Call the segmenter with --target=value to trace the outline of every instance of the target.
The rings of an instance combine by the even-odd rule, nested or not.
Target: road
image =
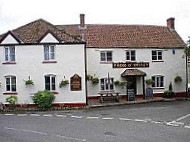
[[[82,110],[66,112],[57,111],[53,112],[41,112],[17,114],[10,113],[4,114],[0,114],[0,142],[84,142],[82,141],[91,142],[190,142],[190,101],[175,101],[173,102],[162,102],[142,104],[138,104],[118,106],[97,108],[90,109],[86,110]]]

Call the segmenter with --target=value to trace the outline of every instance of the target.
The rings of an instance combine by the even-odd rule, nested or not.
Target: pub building
[[[33,105],[32,96],[39,90],[50,90],[56,97],[54,104],[56,106],[84,106],[88,104],[88,100],[97,99],[103,100],[103,94],[111,94],[115,95],[118,102],[121,98],[129,101],[138,98],[146,98],[147,90],[152,88],[153,97],[162,97],[165,90],[168,90],[169,84],[172,83],[173,89],[176,97],[184,97],[186,90],[186,77],[184,51],[185,44],[175,29],[175,19],[171,18],[167,19],[167,26],[139,25],[117,25],[85,24],[85,15],[80,13],[80,23],[75,25],[54,25],[42,19],[37,20],[1,35],[0,36],[0,80],[1,84],[0,93],[0,102],[6,103],[5,100],[9,95],[16,95],[18,98],[18,104],[24,104]],[[34,85],[26,86],[22,80],[27,80],[28,78],[34,81]],[[69,84],[60,87],[60,82],[67,80]],[[152,79],[153,83],[149,86],[145,83],[147,79]],[[174,79],[177,75],[183,79],[179,82],[175,82]],[[87,81],[87,76],[90,77]]]

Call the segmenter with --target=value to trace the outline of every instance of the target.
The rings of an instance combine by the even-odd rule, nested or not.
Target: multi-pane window
[[[47,75],[49,76],[45,76],[45,90],[53,91],[56,90],[55,83],[55,75]]]
[[[162,51],[158,50],[153,50],[152,53],[152,60],[155,61],[162,61]]]
[[[152,76],[152,78],[153,82],[152,87],[158,87],[159,88],[164,87],[164,76]]]
[[[15,46],[8,46],[6,47],[5,48],[5,61],[12,62],[10,61],[15,61]]]
[[[11,92],[15,92],[16,90],[16,77],[14,76],[7,76],[6,78],[5,76],[6,82],[6,91]]]
[[[101,62],[111,62],[112,60],[112,51],[102,51],[101,50],[100,55]]]
[[[44,48],[44,60],[55,60],[55,46],[53,45],[45,45]]]
[[[102,78],[101,80],[100,78],[100,82],[101,90],[114,90],[114,86],[113,83],[114,79],[112,78],[107,79],[109,78]]]
[[[126,61],[135,61],[136,59],[136,54],[135,50],[129,50],[127,51],[126,52]]]

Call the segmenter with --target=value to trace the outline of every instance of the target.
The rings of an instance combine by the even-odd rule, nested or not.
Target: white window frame
[[[4,58],[5,56],[4,60],[7,62],[15,62],[15,46],[5,46],[4,49]],[[11,53],[11,48],[14,48],[14,53]],[[6,54],[6,52],[7,52],[7,53]],[[13,56],[13,57],[12,58],[12,56]]]
[[[56,50],[55,45],[44,45],[44,60],[47,61],[55,61],[55,48]],[[52,53],[51,48],[53,48],[53,52]],[[47,47],[47,52],[46,50]],[[52,55],[53,55],[53,56],[52,57]]]
[[[108,78],[101,78],[100,81],[100,87],[101,91],[113,91],[114,89],[114,78],[110,78],[110,83],[108,82]]]
[[[164,83],[165,85],[164,80],[164,76],[160,75],[154,75],[156,76],[152,76],[153,83],[152,86],[154,88],[164,88]],[[153,79],[154,78],[156,79]]]
[[[112,62],[113,60],[113,52],[111,51],[100,51],[100,61],[103,62]],[[111,60],[108,60],[108,52],[111,53]],[[105,58],[106,59],[102,60],[102,56],[104,54]]]
[[[163,51],[161,50],[152,50],[152,54],[151,52],[152,56],[152,61],[163,61]],[[153,55],[153,52],[156,52],[156,55]],[[153,56],[157,58],[155,59],[153,59]],[[159,54],[160,52],[161,54],[160,56]],[[160,57],[161,56],[161,59],[159,59]]]
[[[45,86],[45,90],[51,91],[55,91],[56,89],[56,75],[45,75],[44,78]],[[49,77],[50,78],[49,87],[51,89],[47,89],[46,86],[47,85],[46,81],[46,77]],[[53,77],[54,79],[55,82],[53,84]],[[53,90],[53,86],[54,84],[54,88]]]
[[[136,54],[136,50],[126,50],[125,54],[126,52],[126,61],[128,61],[132,62],[136,61]],[[133,57],[132,52],[134,52],[134,56]],[[129,59],[127,59],[127,56],[129,56]],[[134,60],[131,58],[135,58]],[[128,52],[129,55],[127,55]]]
[[[16,76],[5,76],[5,88],[6,92],[16,92],[17,88],[16,82],[17,82]],[[7,85],[10,85],[10,90],[7,90]],[[12,79],[13,81],[13,78],[15,78],[15,82],[13,83]],[[7,84],[7,79],[9,79],[9,84]],[[13,86],[15,86],[15,90],[13,90]]]

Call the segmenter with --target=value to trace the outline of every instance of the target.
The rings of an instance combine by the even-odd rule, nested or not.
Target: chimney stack
[[[80,28],[85,28],[85,14],[80,14]]]
[[[170,17],[172,18],[167,19],[167,27],[173,29],[175,29],[175,21],[174,23],[175,19],[176,18]]]

